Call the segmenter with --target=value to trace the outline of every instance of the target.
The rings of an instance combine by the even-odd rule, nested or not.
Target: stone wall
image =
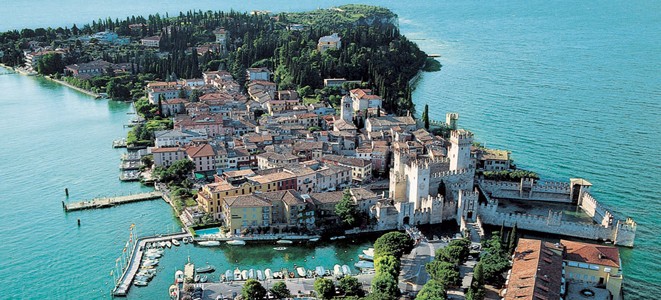
[[[489,193],[492,197],[506,199],[541,201],[554,202],[571,203],[570,195],[570,187],[568,183],[556,182],[544,182],[542,183],[536,182],[531,179],[522,179],[521,183],[503,181],[483,180],[479,180],[479,183],[485,192]]]

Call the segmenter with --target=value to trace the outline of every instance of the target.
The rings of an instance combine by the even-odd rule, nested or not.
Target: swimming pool
[[[209,235],[218,234],[219,232],[219,228],[217,227],[213,227],[215,228],[210,228],[195,230],[195,232],[197,236]]]

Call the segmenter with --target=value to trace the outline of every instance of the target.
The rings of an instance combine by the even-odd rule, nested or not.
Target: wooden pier
[[[63,207],[66,212],[71,211],[88,209],[99,208],[111,207],[120,204],[141,201],[150,200],[160,198],[164,195],[159,191],[154,191],[152,192],[135,194],[115,197],[97,198],[90,200],[68,203],[62,202]]]
[[[139,271],[142,258],[147,243],[166,241],[169,241],[173,239],[181,239],[185,237],[190,237],[189,233],[184,231],[179,233],[164,235],[145,237],[139,238],[132,252],[132,255],[129,263],[115,287],[112,293],[114,296],[123,297],[127,296],[128,291],[136,275]]]

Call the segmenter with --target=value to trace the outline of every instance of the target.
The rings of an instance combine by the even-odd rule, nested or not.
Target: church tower
[[[447,155],[450,159],[450,170],[453,171],[467,169],[471,166],[471,159],[470,154],[471,146],[473,142],[473,135],[471,132],[462,129],[458,130],[452,130],[450,138],[451,145]]]
[[[341,102],[341,116],[343,120],[349,123],[353,123],[353,114],[352,103],[353,101],[351,97],[347,96],[343,96]]]

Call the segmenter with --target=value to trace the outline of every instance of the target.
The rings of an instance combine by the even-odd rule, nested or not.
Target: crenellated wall
[[[580,206],[583,210],[589,216],[597,223],[603,226],[607,226],[612,225],[613,221],[613,216],[607,209],[600,205],[595,198],[587,192],[583,192],[581,196]]]
[[[479,183],[485,192],[489,193],[492,197],[506,199],[527,200],[554,202],[571,203],[570,194],[570,187],[568,183],[554,182],[546,182],[540,183],[530,179],[522,179],[519,183],[503,181],[483,180],[479,180]]]

